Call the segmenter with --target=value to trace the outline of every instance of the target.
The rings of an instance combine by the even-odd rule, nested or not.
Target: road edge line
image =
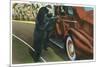
[[[25,44],[34,52],[35,52],[35,49],[34,49],[26,42],[14,34],[11,35],[13,36]],[[40,55],[41,60],[44,62],[46,62],[46,60],[42,57]]]

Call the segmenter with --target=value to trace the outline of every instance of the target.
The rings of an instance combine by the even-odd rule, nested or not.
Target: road
[[[34,61],[29,53],[29,47],[27,45],[17,38],[13,36],[12,37],[12,63],[15,64],[31,63],[34,63]],[[29,23],[25,23],[17,21],[13,21],[12,24],[12,34],[15,35],[27,43],[28,43],[28,45],[32,46],[33,44],[33,36],[35,25],[36,24]],[[51,62],[62,61],[66,61],[67,59],[65,53],[57,48],[56,46],[52,46],[52,45],[50,42],[51,47],[48,47],[48,51],[42,50],[42,54],[41,57],[47,62]]]

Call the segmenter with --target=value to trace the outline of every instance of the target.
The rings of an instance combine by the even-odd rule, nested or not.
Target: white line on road
[[[13,34],[12,34],[14,37],[21,41],[25,44],[34,52],[36,51],[27,43],[23,40],[17,36]]]
[[[26,42],[14,34],[11,35],[13,36],[22,42],[26,45],[34,52],[36,51]],[[46,60],[42,57],[40,57],[43,62],[46,62]]]
[[[12,20],[12,22],[17,22],[24,23],[31,24],[35,24],[35,21],[26,21],[16,20]]]

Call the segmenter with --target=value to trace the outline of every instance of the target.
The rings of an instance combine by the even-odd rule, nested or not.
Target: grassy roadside
[[[12,44],[12,63],[15,64],[20,64],[29,63],[33,63],[32,57],[30,55],[28,51],[28,47],[23,43],[14,37],[13,37],[12,41],[13,39]]]
[[[13,40],[12,43],[12,63],[15,64],[21,64],[30,63],[34,63],[34,62],[30,54],[29,55],[29,50],[27,46],[23,43],[14,37],[11,39]],[[56,54],[55,53],[52,48],[50,48],[49,46],[48,51],[44,51],[43,49],[42,55],[44,59],[46,59],[47,62],[54,62],[57,61],[55,62],[59,61],[63,61],[63,59],[59,56]]]

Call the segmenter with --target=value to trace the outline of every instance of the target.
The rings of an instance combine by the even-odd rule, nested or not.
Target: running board
[[[62,49],[64,49],[64,43],[61,39],[57,39],[51,38],[48,40],[53,43],[55,45]]]

